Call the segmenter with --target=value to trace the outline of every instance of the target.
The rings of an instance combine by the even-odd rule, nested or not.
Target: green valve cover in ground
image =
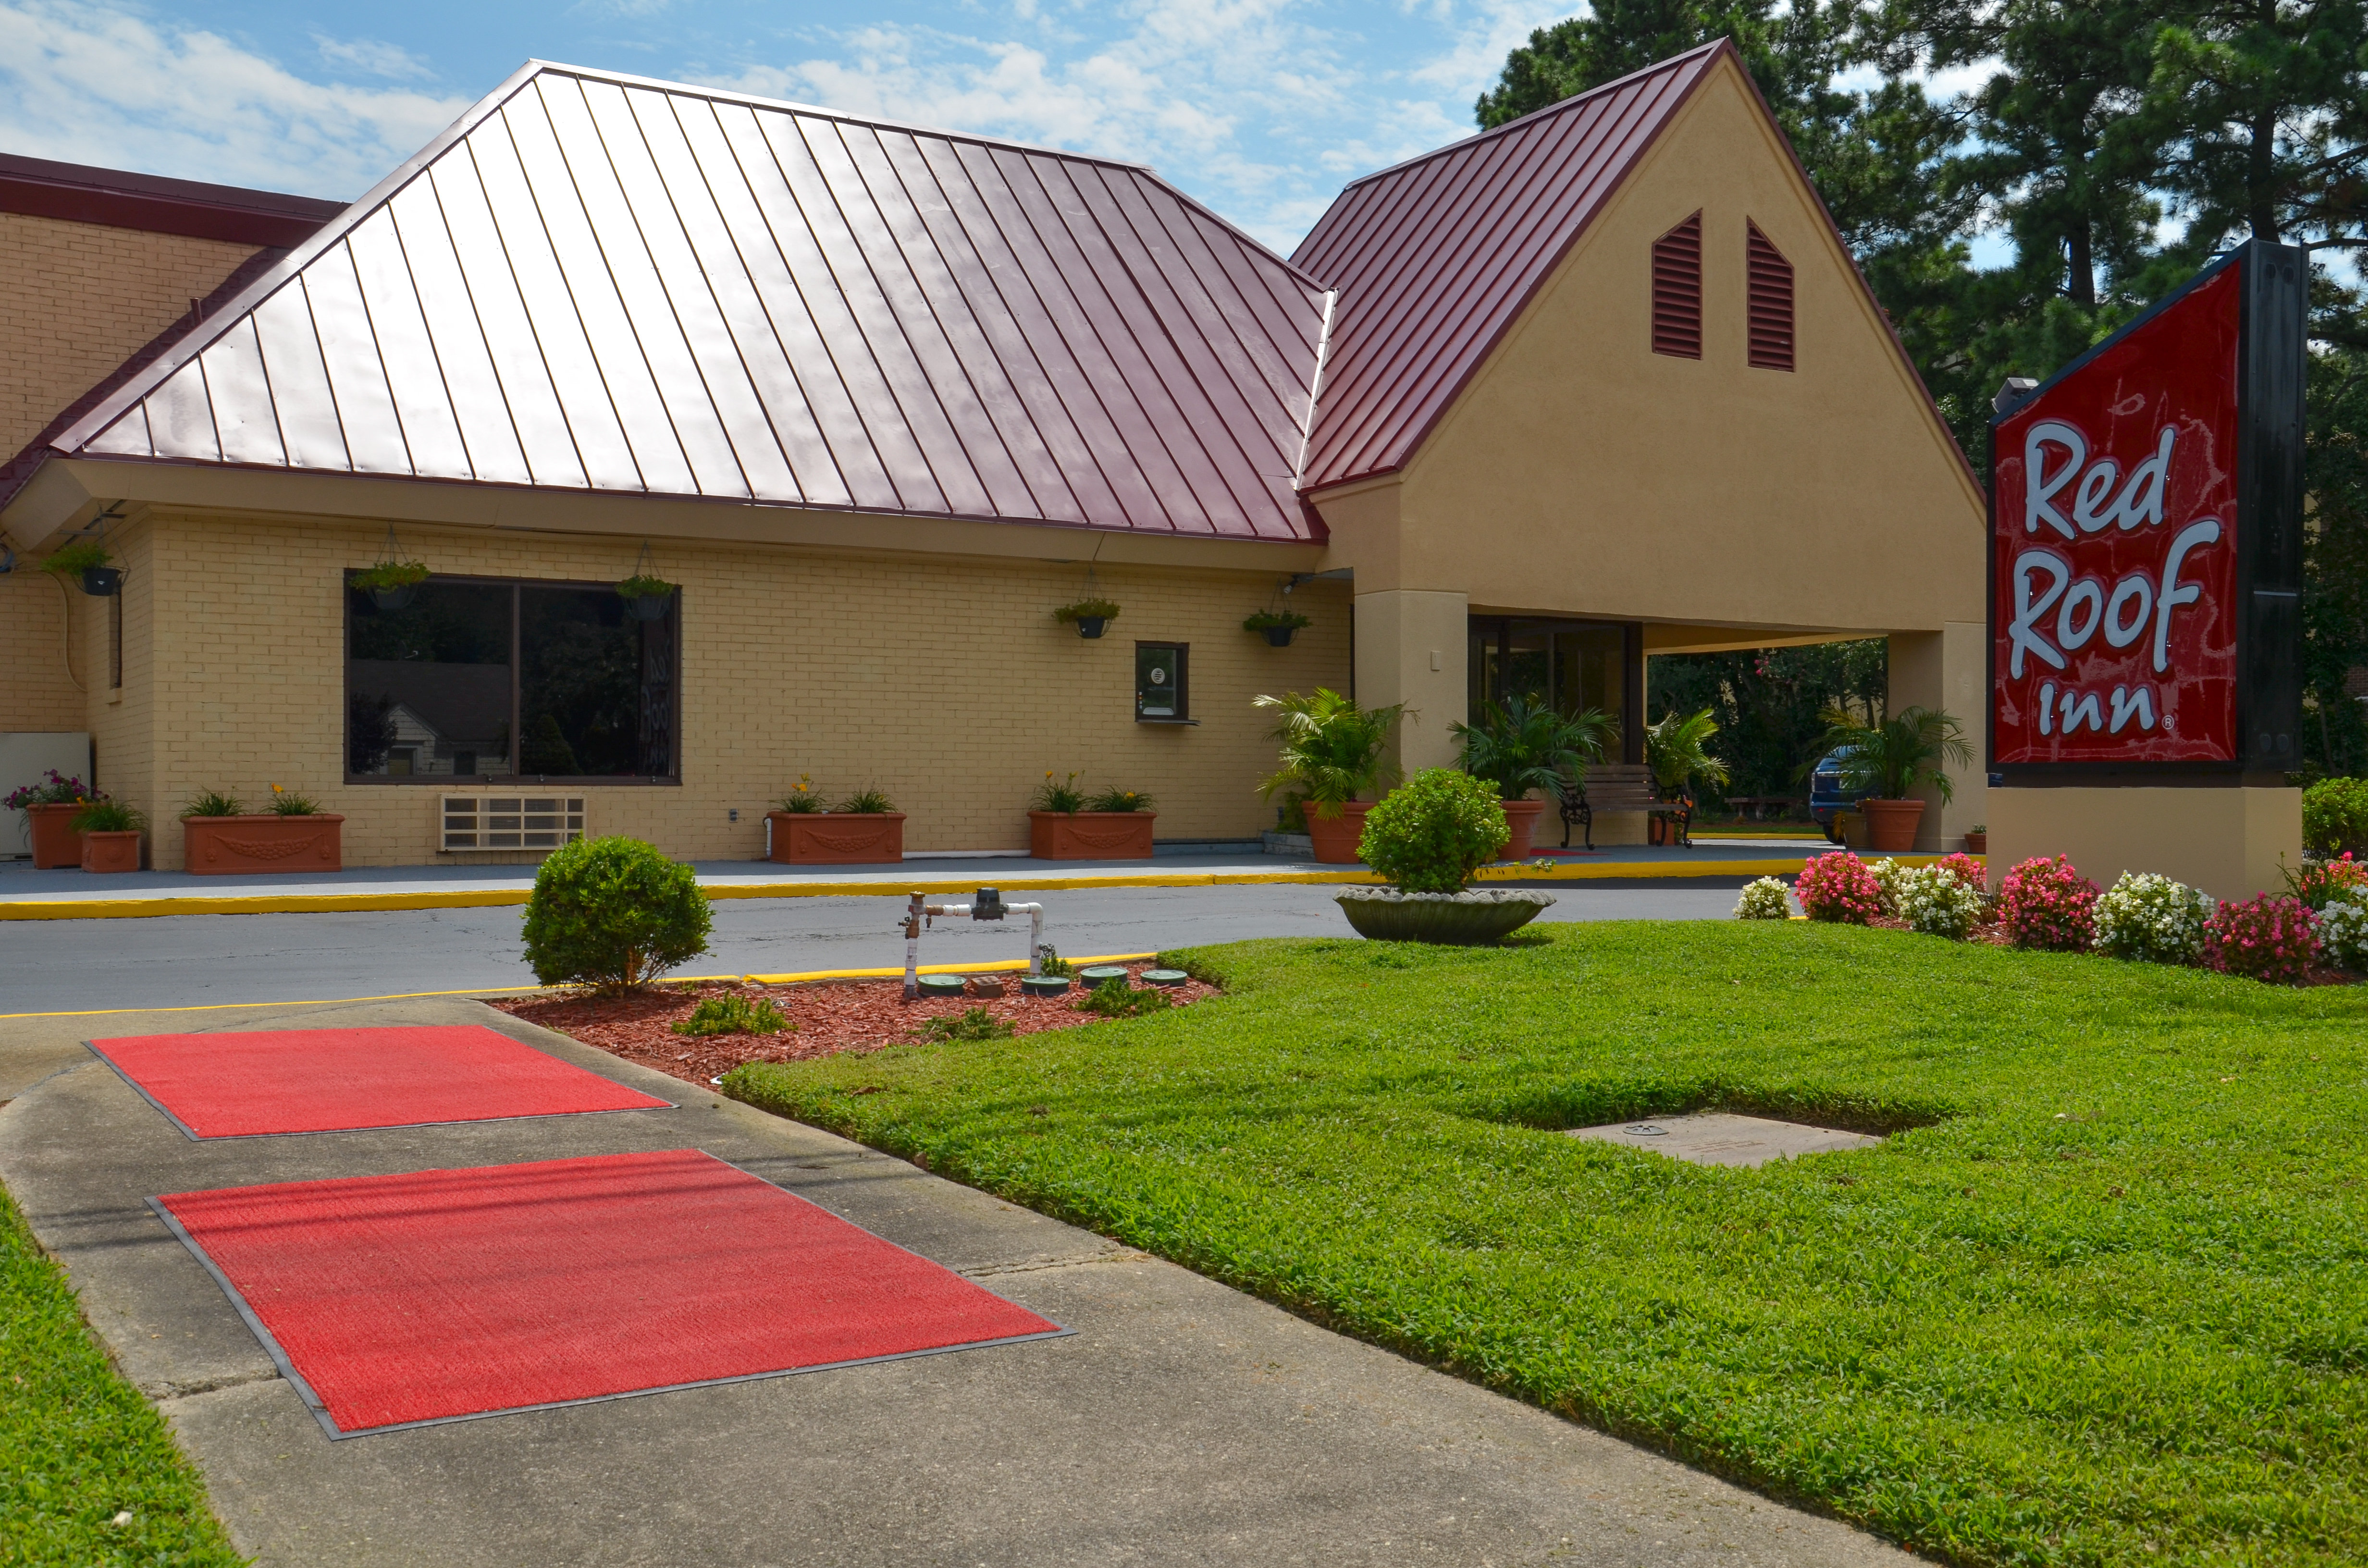
[[[1129,979],[1129,971],[1122,965],[1096,965],[1078,970],[1076,978],[1087,991],[1114,978],[1123,983]]]
[[[926,996],[960,996],[964,991],[964,978],[957,975],[925,975],[918,978],[919,994]]]
[[[1181,986],[1190,979],[1186,971],[1168,969],[1151,969],[1144,971],[1140,978],[1146,984],[1168,987]]]
[[[1041,975],[1023,977],[1020,983],[1024,994],[1034,995],[1057,995],[1065,994],[1071,989],[1072,982],[1069,977]]]

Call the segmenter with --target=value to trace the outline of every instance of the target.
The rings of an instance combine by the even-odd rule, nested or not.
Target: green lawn
[[[1837,1513],[1922,1551],[1964,1563],[2368,1562],[2368,987],[2288,991],[2214,976],[1803,922],[1555,926],[1522,946],[1475,952],[1344,941],[1251,942],[1179,957],[1226,980],[1231,994],[1181,1013],[994,1042],[927,1045],[734,1073],[727,1093],[895,1152],[1541,1404]],[[1893,1132],[1884,1147],[1749,1170],[1705,1168],[1558,1135],[1554,1129],[1716,1106]]]
[[[209,1509],[201,1482],[170,1440],[164,1422],[138,1392],[119,1376],[88,1332],[62,1272],[40,1252],[14,1203],[0,1192],[0,1563],[11,1565],[184,1565],[229,1568],[243,1562]]]

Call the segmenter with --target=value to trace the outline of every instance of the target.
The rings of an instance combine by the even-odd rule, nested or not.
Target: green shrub
[[[852,793],[832,809],[841,813],[862,814],[883,814],[894,812],[896,809],[891,798],[883,791],[876,787],[869,787]]]
[[[101,797],[85,802],[71,822],[72,830],[80,834],[147,830],[148,823],[144,813],[131,805]]]
[[[774,1034],[795,1031],[798,1027],[782,1014],[769,998],[758,998],[752,1004],[747,998],[734,994],[701,998],[689,1017],[672,1024],[672,1032],[687,1036],[709,1036],[727,1034]]]
[[[1099,812],[1148,812],[1156,810],[1156,800],[1147,794],[1113,786],[1092,798],[1088,810]]]
[[[621,835],[575,841],[552,853],[539,869],[522,930],[528,961],[541,983],[578,984],[614,993],[645,985],[661,973],[707,950],[712,914],[689,866],[670,861],[651,845]]]
[[[1360,857],[1404,892],[1452,892],[1461,891],[1477,867],[1494,858],[1509,839],[1509,829],[1496,790],[1487,782],[1452,768],[1423,769],[1368,812],[1360,844]]]
[[[320,809],[316,801],[298,791],[289,790],[277,784],[272,784],[273,796],[268,807],[272,813],[282,816],[300,816],[319,814]]]
[[[1101,983],[1090,994],[1073,1004],[1075,1010],[1110,1017],[1133,1017],[1167,1009],[1174,1004],[1167,991],[1149,987],[1134,990],[1125,979],[1114,977]]]
[[[1039,786],[1031,801],[1031,810],[1073,814],[1087,809],[1087,797],[1076,785],[1077,772],[1070,772],[1063,779],[1048,769],[1043,784]]]
[[[956,1017],[936,1017],[928,1020],[921,1032],[928,1039],[934,1040],[988,1040],[1012,1038],[1014,1032],[1010,1024],[997,1017],[985,1006],[973,1006]]]
[[[2368,779],[2354,778],[2329,778],[2310,785],[2303,792],[2304,837],[2305,848],[2328,856],[2348,849],[2368,854]]]
[[[1042,974],[1048,977],[1070,977],[1075,971],[1073,964],[1059,956],[1053,944],[1047,943],[1042,945],[1039,949]]]
[[[245,814],[245,804],[233,794],[213,790],[204,790],[191,797],[179,814],[184,819],[198,817],[232,817]]]

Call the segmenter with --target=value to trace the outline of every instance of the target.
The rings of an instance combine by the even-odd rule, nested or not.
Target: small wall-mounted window
[[[1747,221],[1748,363],[1754,367],[1790,371],[1794,370],[1794,281],[1793,267],[1755,224]]]
[[[1189,720],[1187,669],[1189,645],[1139,642],[1136,645],[1136,716],[1138,720],[1180,722]]]
[[[1702,213],[1698,210],[1655,242],[1652,253],[1652,347],[1655,353],[1699,359],[1702,356]]]

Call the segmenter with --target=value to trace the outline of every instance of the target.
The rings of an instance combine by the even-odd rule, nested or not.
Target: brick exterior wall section
[[[1049,769],[1156,795],[1160,839],[1249,837],[1273,822],[1256,788],[1276,759],[1256,694],[1349,685],[1350,597],[1346,583],[1310,582],[1286,601],[1315,619],[1289,649],[1273,649],[1240,623],[1272,596],[1281,574],[1103,566],[1098,587],[1123,608],[1102,640],[1083,640],[1050,614],[1083,593],[1082,566],[1003,560],[902,557],[718,544],[663,543],[654,551],[654,571],[682,585],[681,785],[586,785],[591,832],[639,835],[680,859],[754,859],[762,854],[765,812],[804,772],[827,797],[876,783],[905,811],[908,850],[1017,848],[1027,844],[1026,801]],[[161,825],[154,864],[182,865],[175,811],[195,790],[219,787],[256,801],[278,781],[346,814],[345,858],[354,866],[482,862],[494,857],[438,855],[433,838],[435,801],[452,785],[346,783],[343,773],[343,573],[377,558],[381,528],[257,517],[157,512],[137,534],[127,623],[126,690],[100,740],[102,760],[149,734],[154,765],[125,762],[117,773]],[[632,571],[640,541],[405,527],[403,546],[441,574],[610,583]],[[1141,724],[1132,717],[1136,641],[1189,642],[1190,727]]]
[[[0,213],[0,460],[16,453],[34,438],[51,417],[188,312],[191,299],[203,299],[257,248],[243,244],[97,225],[28,214]]]
[[[35,562],[20,552],[13,571],[0,577],[0,732],[79,732],[87,728],[86,687],[93,669],[86,648],[89,601],[74,586],[39,570]]]

